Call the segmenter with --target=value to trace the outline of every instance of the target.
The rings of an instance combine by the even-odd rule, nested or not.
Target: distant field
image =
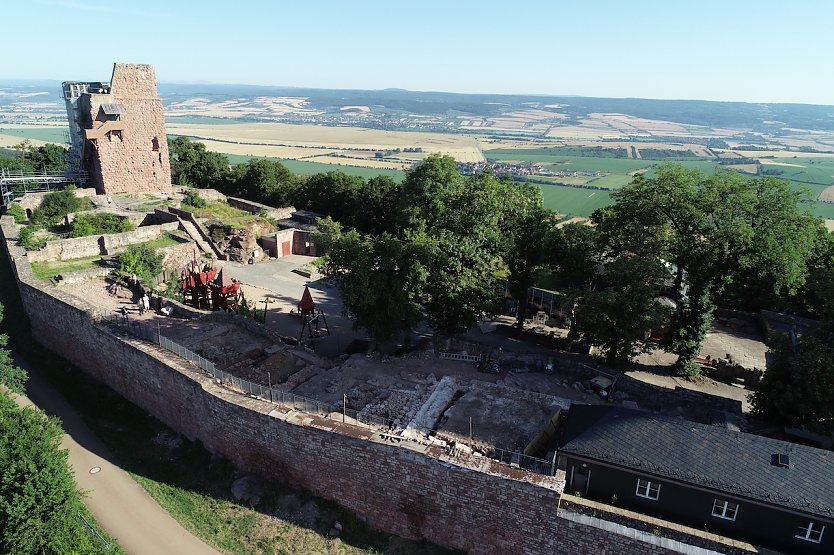
[[[4,126],[0,125],[0,136],[15,137],[18,143],[26,139],[63,144],[67,143],[68,128],[40,126],[23,128]]]
[[[799,158],[795,157],[787,158],[781,157],[777,160],[763,158],[759,159],[764,169],[780,173],[774,177],[804,183],[828,186],[834,184],[834,158],[827,158],[813,157]]]
[[[288,169],[294,173],[302,175],[310,175],[338,170],[348,175],[358,176],[367,179],[381,175],[385,175],[391,177],[397,181],[401,181],[405,177],[405,172],[397,170],[366,168],[351,166],[342,166],[331,164],[326,164],[296,160],[292,160],[275,158],[268,158],[280,162],[285,165]],[[231,164],[234,165],[245,163],[252,158],[252,156],[236,155],[227,154]]]
[[[424,151],[451,155],[461,162],[475,162],[484,160],[476,138],[470,136],[441,133],[389,131],[352,127],[303,125],[271,123],[237,123],[219,126],[204,124],[183,124],[171,122],[167,126],[167,131],[172,134],[213,139],[212,149],[223,152],[225,148],[237,147],[231,154],[245,154],[239,151],[240,143],[254,143],[250,146],[305,147],[324,147],[336,150],[392,150],[398,148],[420,148]]]
[[[598,171],[627,174],[629,172],[647,168],[656,164],[658,162],[631,159],[599,157],[593,156],[568,156],[549,154],[553,149],[498,149],[485,151],[485,156],[492,160],[527,162],[546,165],[555,170]]]
[[[590,216],[592,212],[598,208],[611,204],[611,197],[608,191],[584,189],[554,185],[540,185],[542,192],[545,207],[558,213],[573,216]]]

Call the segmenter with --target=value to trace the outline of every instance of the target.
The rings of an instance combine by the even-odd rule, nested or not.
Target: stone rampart
[[[233,197],[228,197],[226,201],[229,205],[246,211],[256,215],[264,212],[268,216],[279,220],[291,217],[292,213],[297,210],[293,207],[284,207],[278,208],[240,198]]]
[[[27,256],[30,262],[65,260],[104,255],[110,255],[123,249],[130,244],[154,240],[166,231],[173,231],[178,229],[179,223],[169,223],[161,225],[141,227],[128,232],[72,238],[53,241],[49,241],[43,249],[29,252]]]

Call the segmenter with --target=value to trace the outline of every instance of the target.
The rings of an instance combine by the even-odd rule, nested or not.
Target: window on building
[[[657,500],[659,496],[660,484],[658,483],[642,479],[638,479],[636,491],[637,496],[646,498],[648,499]]]
[[[795,537],[799,539],[815,543],[821,543],[825,527],[826,526],[810,521],[799,525],[797,533]]]
[[[715,499],[712,511],[712,515],[719,518],[735,521],[738,510],[738,504],[727,500]]]

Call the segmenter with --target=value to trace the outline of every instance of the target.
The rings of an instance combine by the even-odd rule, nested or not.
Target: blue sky
[[[4,52],[0,60],[0,79],[108,80],[113,62],[152,63],[160,81],[262,84],[330,88],[395,88],[460,92],[509,93],[834,104],[834,1],[709,0],[551,1],[419,1],[205,1],[27,0],[2,3]]]

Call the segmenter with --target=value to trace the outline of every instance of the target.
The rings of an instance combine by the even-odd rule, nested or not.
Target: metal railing
[[[503,463],[537,473],[551,476],[555,474],[555,453],[553,460],[540,459],[521,453],[497,448],[493,448],[491,457]]]
[[[344,405],[336,405],[286,392],[275,386],[270,387],[244,379],[220,369],[211,361],[162,335],[158,330],[124,316],[108,315],[103,319],[136,337],[158,345],[164,349],[194,363],[201,369],[228,388],[253,396],[302,412],[319,415],[330,419],[381,430],[393,430],[395,426],[393,420],[348,408]]]
[[[308,398],[284,391],[275,386],[269,387],[249,381],[217,368],[215,364],[187,348],[163,336],[158,330],[139,322],[131,321],[128,317],[109,315],[102,319],[108,323],[112,324],[136,337],[153,343],[182,358],[192,362],[227,388],[271,402],[297,411],[320,416],[334,421],[352,424],[382,431],[390,431],[396,428],[393,420],[347,408],[345,404],[339,405]],[[553,460],[546,460],[499,448],[495,448],[489,456],[505,464],[548,476],[555,474],[555,455]],[[413,441],[406,438],[401,438],[405,441]]]
[[[113,548],[113,545],[100,533],[92,523],[87,520],[83,514],[79,512],[78,516],[90,535],[92,537],[98,540],[106,551],[110,552]]]

